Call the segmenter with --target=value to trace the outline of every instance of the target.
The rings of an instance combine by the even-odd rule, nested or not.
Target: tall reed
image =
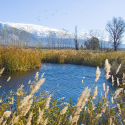
[[[31,90],[25,93],[23,90],[23,86],[20,86],[16,93],[11,91],[9,95],[5,97],[1,97],[0,114],[0,124],[13,125],[23,124],[28,125],[40,125],[38,124],[45,125],[77,125],[81,124],[88,125],[96,125],[101,124],[105,125],[120,124],[124,124],[125,122],[125,104],[124,106],[125,100],[125,95],[123,92],[123,88],[119,88],[114,92],[109,100],[103,95],[100,98],[98,95],[98,91],[96,86],[92,94],[90,89],[87,87],[85,88],[78,99],[77,103],[74,106],[71,101],[67,102],[63,101],[64,98],[53,98],[52,95],[46,94],[41,94],[39,98],[34,95],[40,87],[43,83],[44,85],[45,78],[43,78],[43,73],[39,80],[37,79],[36,81],[36,76],[40,73],[36,73],[34,81],[30,82],[31,86]],[[109,89],[107,85],[105,93],[108,94]],[[103,88],[105,88],[105,84],[102,84]],[[16,109],[15,111],[14,105],[16,105]]]
[[[13,47],[10,46],[6,47],[0,47],[0,68],[3,68],[4,66],[6,72],[7,71],[25,71],[31,69],[37,68],[41,66],[41,60],[39,56],[39,52],[38,54],[37,52],[34,48],[34,50],[30,49],[24,49],[20,47]]]

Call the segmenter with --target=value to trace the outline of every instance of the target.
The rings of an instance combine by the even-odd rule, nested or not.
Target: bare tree
[[[120,45],[122,41],[121,41],[123,37],[123,33],[125,32],[125,23],[123,19],[121,18],[115,18],[115,17],[111,20],[113,21],[109,21],[106,26],[106,29],[109,33],[110,41],[114,42],[113,47],[114,47],[114,51],[116,51],[117,50],[119,45]]]

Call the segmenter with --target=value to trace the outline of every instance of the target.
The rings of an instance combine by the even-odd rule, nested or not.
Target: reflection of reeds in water
[[[52,95],[45,94],[41,94],[39,98],[34,95],[38,90],[43,83],[44,83],[45,79],[43,78],[44,74],[43,73],[39,80],[38,79],[39,73],[37,72],[35,76],[35,80],[34,81],[30,81],[29,84],[31,84],[31,91],[26,93],[23,92],[23,85],[18,89],[16,93],[12,93],[12,91],[8,97],[4,98],[1,97],[0,114],[0,124],[13,125],[23,124],[26,125],[77,125],[82,124],[89,125],[87,124],[95,125],[102,124],[106,125],[119,124],[124,124],[125,120],[125,104],[124,106],[125,100],[125,95],[121,92],[123,92],[123,88],[118,88],[109,100],[105,97],[103,95],[101,99],[98,96],[97,88],[96,86],[92,94],[91,89],[85,88],[78,99],[77,104],[73,105],[70,99],[69,103],[63,101],[64,98],[52,98]],[[106,95],[107,96],[108,92],[110,91],[108,85],[106,88],[106,92],[105,89],[105,83],[103,83],[103,89],[105,91]],[[16,111],[14,110],[13,109],[13,105],[16,105]],[[16,101],[13,101],[15,97]],[[99,74],[98,77],[99,79]]]

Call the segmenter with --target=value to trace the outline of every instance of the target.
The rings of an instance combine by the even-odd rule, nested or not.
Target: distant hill
[[[52,47],[73,47],[73,48],[75,47],[74,40],[74,34],[69,32],[52,28],[36,25],[31,24],[13,23],[4,23],[0,22],[0,45],[15,45],[32,46],[30,47],[35,46]],[[80,36],[78,35],[77,37],[79,45],[79,47],[82,45],[84,45],[84,42],[85,40],[90,38],[89,36],[85,37],[86,36]],[[107,41],[103,41],[102,43],[102,47],[111,48],[112,48],[112,43],[110,43]],[[121,44],[120,47],[121,48],[125,48],[125,44]],[[101,42],[100,43],[101,45]]]

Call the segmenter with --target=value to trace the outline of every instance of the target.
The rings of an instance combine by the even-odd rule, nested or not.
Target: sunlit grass
[[[103,91],[104,95],[102,94],[100,98],[98,95],[98,87],[95,87],[93,91],[87,87],[85,88],[79,97],[77,102],[76,104],[72,104],[71,99],[67,102],[66,103],[63,99],[65,98],[53,98],[53,95],[48,93],[43,93],[38,97],[35,96],[35,94],[43,83],[45,80],[44,75],[43,73],[40,77],[38,71],[35,76],[35,80],[30,82],[30,87],[29,91],[25,92],[24,93],[23,87],[25,86],[21,85],[17,90],[17,92],[10,92],[10,95],[6,95],[4,92],[4,96],[3,98],[3,94],[0,99],[0,124],[13,125],[18,125],[22,124],[27,125],[40,125],[38,124],[45,125],[82,125],[80,124],[89,125],[96,125],[101,124],[106,125],[121,124],[125,124],[125,95],[123,92],[123,88],[119,88],[114,92],[116,93],[111,93],[111,97],[107,99],[107,96],[110,92],[109,88],[107,85],[100,83],[103,87]],[[108,79],[109,71],[111,67],[107,59],[105,62],[105,75],[106,79]],[[95,80],[96,82],[99,78],[99,70],[97,67],[97,71],[95,75]],[[37,78],[39,77],[40,79]]]
[[[0,47],[0,68],[5,68],[5,71],[12,71],[10,72],[19,71],[26,71],[31,69],[38,68],[41,66],[41,62],[46,63],[68,64],[82,65],[87,66],[92,66],[97,67],[95,66],[104,67],[105,58],[106,59],[108,59],[111,65],[111,70],[110,74],[115,76],[115,78],[120,78],[120,82],[122,81],[122,77],[124,72],[125,72],[125,51],[108,52],[104,51],[99,51],[81,50],[77,50],[79,51],[69,49],[57,50],[42,49],[32,48],[27,48],[27,49],[20,47],[15,47],[10,46],[6,47]],[[115,73],[116,70],[119,64],[121,64],[121,68],[118,74]]]
[[[41,60],[39,56],[39,52],[38,54],[34,48],[34,50],[30,49],[24,49],[20,47],[0,47],[0,68],[6,67],[5,68],[5,70],[8,71],[25,71],[31,69],[37,68],[41,66]]]
[[[121,68],[119,73],[117,74],[117,78],[118,77],[122,78],[123,72],[125,72],[125,51],[108,52],[104,51],[98,51],[82,50],[77,50],[79,51],[73,50],[55,50],[49,50],[44,49],[40,50],[40,57],[43,63],[44,62],[50,63],[67,64],[72,64],[79,65],[92,66],[97,67],[95,66],[104,67],[104,63],[107,58],[112,66],[111,73],[111,75],[115,75],[115,72],[119,64],[122,64],[122,68]]]

